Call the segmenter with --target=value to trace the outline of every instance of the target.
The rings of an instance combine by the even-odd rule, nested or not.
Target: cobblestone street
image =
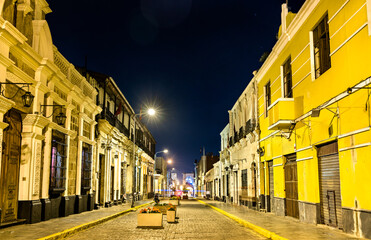
[[[178,208],[177,215],[179,218],[177,224],[170,224],[166,222],[166,214],[164,217],[164,229],[145,229],[137,228],[137,214],[139,211],[122,216],[118,218],[72,236],[68,239],[80,240],[81,239],[97,239],[101,240],[106,239],[266,239],[251,230],[238,224],[232,220],[196,201],[188,200],[190,201],[182,201],[182,205]]]

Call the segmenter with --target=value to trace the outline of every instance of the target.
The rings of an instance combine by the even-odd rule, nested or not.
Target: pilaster
[[[20,173],[19,194],[19,200],[25,201],[26,200],[36,200],[40,198],[41,178],[42,146],[44,138],[43,134],[43,129],[49,122],[47,119],[41,116],[33,114],[28,114],[23,121],[22,139],[21,156]]]

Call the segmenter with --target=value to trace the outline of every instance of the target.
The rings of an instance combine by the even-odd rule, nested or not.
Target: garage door
[[[337,141],[332,143],[328,144],[318,147],[319,171],[320,192],[321,218],[321,222],[324,224],[335,227],[342,228],[342,212],[341,199],[340,180],[339,161]]]

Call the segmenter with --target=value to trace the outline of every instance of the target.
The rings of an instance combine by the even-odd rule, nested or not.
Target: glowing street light
[[[153,108],[149,108],[151,109],[147,109],[149,110],[147,111],[148,115],[153,116],[157,113],[156,112]]]
[[[135,167],[136,169],[135,150],[135,145],[136,139],[135,141],[136,133],[136,121],[134,118],[137,116],[141,117],[144,114],[140,112],[140,113],[132,115],[134,123],[133,140],[133,171],[132,176],[133,174],[132,192],[133,196],[132,197],[132,201],[131,206],[133,209],[135,201],[136,183],[136,174]],[[154,116],[156,112],[153,108],[149,108],[147,111],[148,115],[150,116]]]
[[[172,164],[172,159],[168,159],[167,162],[168,164]]]

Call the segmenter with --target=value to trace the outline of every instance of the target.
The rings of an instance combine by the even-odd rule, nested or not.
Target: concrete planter
[[[163,226],[163,214],[161,213],[139,213],[138,216],[138,220],[137,227],[142,227],[147,228],[145,227],[156,228],[162,228]]]
[[[167,211],[167,222],[169,222],[174,223],[176,219],[176,211]]]
[[[179,204],[179,200],[169,200],[169,204],[171,204],[175,206],[178,206]]]

